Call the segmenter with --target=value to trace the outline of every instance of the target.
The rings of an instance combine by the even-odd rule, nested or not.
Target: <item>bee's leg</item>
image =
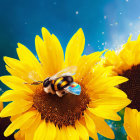
[[[42,81],[36,81],[38,82],[34,82],[30,83],[24,82],[24,84],[33,85],[38,85],[42,83]]]
[[[53,91],[50,85],[48,87],[44,87],[44,91],[47,93],[55,94],[55,91]]]
[[[50,92],[48,88],[44,88],[44,90],[47,94],[48,93]]]
[[[56,94],[60,97],[62,97],[63,96],[62,91],[56,91]]]
[[[57,91],[56,90],[56,94],[60,97],[64,96],[66,93],[64,90],[59,91],[61,90]]]

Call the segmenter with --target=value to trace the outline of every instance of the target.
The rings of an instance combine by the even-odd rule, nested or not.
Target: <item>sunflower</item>
[[[97,132],[108,138],[114,139],[114,133],[104,120],[104,119],[119,120],[121,119],[117,112],[129,104],[130,102],[125,93],[116,87],[117,85],[127,81],[127,78],[119,76],[110,76],[111,67],[107,67],[105,68],[98,63],[103,52],[96,52],[86,56],[85,55],[81,56],[84,49],[85,39],[84,34],[81,28],[78,30],[68,43],[65,54],[65,62],[64,59],[64,55],[63,50],[56,36],[52,34],[52,35],[44,28],[42,28],[43,41],[39,36],[36,36],[35,41],[36,50],[40,61],[38,61],[34,55],[22,44],[18,43],[17,53],[19,58],[19,60],[7,57],[3,57],[6,64],[6,69],[11,75],[7,76],[3,76],[0,78],[2,82],[12,89],[7,91],[1,96],[1,101],[5,102],[12,101],[4,108],[0,114],[1,117],[6,117],[10,115],[12,122],[5,131],[4,134],[6,137],[13,133],[15,130],[20,129],[20,130],[15,137],[25,137],[26,140],[55,140],[80,140],[88,140],[90,136],[96,140],[98,139]],[[77,71],[73,77],[75,82],[81,86],[81,92],[79,96],[68,93],[62,97],[44,92],[42,84],[36,85],[24,84],[27,83],[32,83],[35,81],[43,81],[47,77],[52,76],[63,69],[72,66],[77,66]]]
[[[130,108],[126,108],[124,118],[124,127],[128,135],[128,139],[136,140],[140,140],[140,134],[139,136],[140,128],[140,116],[138,111],[140,111],[140,54],[140,35],[136,41],[131,41],[131,36],[130,36],[127,43],[123,45],[123,46],[120,51],[117,52],[113,51],[108,51],[105,55],[105,59],[103,60],[104,66],[113,66],[113,75],[116,75],[123,76],[129,79],[128,81],[119,85],[118,87],[125,92],[130,100],[132,101],[130,105],[128,107]]]

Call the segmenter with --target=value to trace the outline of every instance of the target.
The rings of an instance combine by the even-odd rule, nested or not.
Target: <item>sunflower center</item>
[[[120,75],[126,77],[129,79],[127,82],[123,83],[120,85],[119,84],[119,88],[125,92],[128,96],[128,98],[132,100],[131,104],[128,106],[133,109],[138,109],[136,110],[140,111],[140,64],[135,66],[134,67],[133,65],[131,69],[125,71]]]
[[[41,114],[42,119],[45,119],[47,123],[48,121],[52,122],[60,128],[64,125],[67,126],[71,125],[74,126],[76,120],[80,119],[81,115],[83,115],[84,110],[87,108],[87,104],[89,104],[89,97],[83,92],[81,92],[81,94],[77,96],[69,93],[65,95],[62,97],[58,97],[56,94],[54,95],[50,93],[46,94],[42,88],[41,90],[37,90],[37,91],[33,98],[34,105],[33,105]]]

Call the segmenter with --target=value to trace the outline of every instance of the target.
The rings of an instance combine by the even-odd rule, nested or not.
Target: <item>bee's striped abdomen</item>
[[[61,82],[59,82],[57,86],[58,90],[61,90],[67,86],[68,86],[68,82],[63,79]]]
[[[51,87],[53,91],[55,91],[54,86],[55,81],[53,79],[51,82]]]
[[[63,79],[63,77],[56,79],[55,84],[54,82],[54,87],[55,91],[60,90],[58,87],[58,85],[60,85],[62,83]]]
[[[68,82],[62,77],[57,79],[52,81],[51,84],[52,89],[55,91],[61,90],[68,85]]]

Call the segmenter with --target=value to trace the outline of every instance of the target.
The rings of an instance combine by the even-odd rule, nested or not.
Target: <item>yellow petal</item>
[[[66,130],[67,139],[70,140],[79,140],[79,136],[76,130],[73,126],[67,126],[65,132]]]
[[[60,130],[56,125],[56,139],[54,140],[66,140],[67,139],[66,130],[63,126]]]
[[[21,77],[22,73],[23,72],[19,72],[19,69],[15,70],[6,65],[5,66],[6,69],[12,76]]]
[[[135,60],[135,56],[136,46],[135,48],[136,44],[136,41],[129,41],[123,46],[124,48],[120,51],[119,55],[123,61],[123,63],[126,63],[124,64],[129,66],[128,67],[133,65]]]
[[[76,130],[79,135],[79,136],[81,139],[82,140],[89,140],[89,135],[87,129],[81,124],[80,123],[78,120],[75,125],[76,126]]]
[[[60,43],[57,37],[53,34],[52,35],[52,45],[56,47],[56,59],[59,63],[60,64],[56,66],[57,71],[60,71],[62,68],[62,66],[64,62],[64,55],[63,48],[62,48]]]
[[[100,107],[98,106],[102,107],[101,106],[105,109],[109,109],[118,110],[119,109],[120,110],[125,107],[132,102],[130,100],[126,98],[114,97],[106,97],[108,98],[103,98],[93,101],[90,102],[89,107],[95,108],[96,107]]]
[[[88,84],[91,80],[92,75],[93,77],[93,68],[96,63],[100,60],[100,57],[104,51],[100,52],[93,53],[87,56],[82,56],[78,64],[78,65],[75,77],[77,79],[81,82],[79,83],[86,84],[84,83]]]
[[[91,136],[94,140],[98,140],[98,138],[96,128],[94,121],[90,118],[86,112],[83,114],[85,115],[85,119],[86,125],[89,131]]]
[[[44,71],[46,75],[46,77],[50,75],[48,75],[48,69],[49,71],[48,67],[49,69],[48,62],[47,63],[48,59],[46,58],[47,56],[47,50],[45,45],[44,44],[43,40],[37,35],[35,39],[35,43],[36,51],[38,55],[40,61],[43,67]]]
[[[121,59],[116,53],[115,51],[108,51],[105,55],[105,64],[103,65],[108,66],[114,66],[113,70],[115,71],[113,72],[117,72],[117,76],[119,72],[120,73],[123,71],[119,68],[123,65],[123,63]],[[112,74],[115,75],[116,73]]]
[[[19,90],[23,89],[30,93],[31,92],[32,94],[32,90],[28,87],[27,86],[25,83],[24,85],[25,81],[15,76],[2,76],[1,78],[0,76],[0,80],[6,85],[10,88],[12,89]]]
[[[81,28],[74,34],[74,35],[69,42],[66,49],[65,56],[65,62],[66,66],[76,66],[83,52],[85,43],[85,39],[84,34]]]
[[[122,119],[121,118],[114,110],[110,109],[104,109],[103,105],[102,107],[92,108],[88,108],[89,111],[95,115],[102,118],[107,119],[114,120],[118,121]]]
[[[42,140],[46,140],[46,135],[47,131],[45,130],[47,130],[46,126],[47,128],[45,120],[43,121],[41,121],[41,122],[35,133],[34,138],[33,140],[40,140],[40,137]]]
[[[33,118],[29,118],[27,122],[26,120],[26,124],[25,122],[24,124],[21,128],[22,131],[30,131],[30,134],[32,130],[33,131],[35,126],[33,125],[37,125],[38,121],[39,123],[41,119],[41,114],[37,111],[39,110],[33,110],[37,112],[36,113]],[[27,137],[26,134],[25,137]]]
[[[48,140],[46,139],[50,140],[54,140],[56,135],[56,129],[54,124],[50,122],[46,123],[46,122],[44,119],[40,124],[36,131],[34,136],[34,140],[40,140],[40,138],[43,140]]]
[[[45,75],[40,63],[38,61],[34,55],[33,55],[29,49],[28,49],[23,45],[19,43],[18,44],[17,53],[19,58],[22,62],[30,67],[32,67],[32,71],[33,69],[38,75],[39,79],[36,79],[34,80],[38,80],[41,79],[39,80],[43,80]]]
[[[119,89],[115,87],[111,87],[105,90],[104,91],[104,98],[106,95],[106,97],[110,96],[108,97],[118,97],[127,98],[127,97],[126,93]],[[102,93],[101,92],[101,94],[102,94]],[[107,95],[108,95],[109,96],[107,96]]]
[[[30,126],[29,128],[25,130],[24,128],[23,130],[24,126],[20,129],[23,131],[25,131],[25,139],[28,140],[33,140],[35,132],[37,129],[41,121],[41,114],[37,113],[37,114],[34,119],[35,120],[34,123],[31,124],[31,128]],[[27,125],[27,124],[26,123],[26,125]]]
[[[103,98],[109,98],[113,97],[114,99],[114,97],[119,98],[117,97],[122,98],[127,98],[127,97],[126,93],[119,89],[115,87],[111,87],[106,89],[103,88],[102,90],[98,91],[98,88],[97,91],[95,90],[90,91],[89,89],[90,98],[94,100],[97,100]]]
[[[45,56],[46,58],[45,54],[46,56],[46,51],[44,43],[42,39],[37,35],[35,38],[35,43],[36,51],[38,55],[39,59],[44,66],[43,62],[45,61]]]
[[[128,136],[131,136],[129,137],[135,140],[138,140],[139,139],[138,136],[139,138],[138,134],[139,136],[138,132],[139,134],[137,127],[137,115],[138,111],[135,109],[131,109],[127,107],[125,110],[124,119],[124,126],[126,133],[127,131]]]
[[[101,65],[97,64],[99,65],[94,66],[94,69],[93,78],[91,78],[89,84],[90,84],[95,81],[98,80],[98,79],[103,77],[103,78],[108,76],[108,74],[109,76],[112,71],[113,66],[112,68],[112,66],[105,67],[105,68]],[[99,54],[99,58],[101,56],[104,51],[103,50],[101,54],[101,51]],[[98,62],[97,60],[96,64]],[[97,52],[96,51],[96,53],[97,53]],[[88,85],[87,84],[87,86],[88,86]]]
[[[50,35],[50,33],[46,30],[48,29],[42,28],[42,32],[44,41],[44,47],[41,53],[41,50],[40,53],[38,50],[42,47],[39,44],[40,40],[37,36],[36,41],[36,47],[37,53],[39,53],[41,57],[42,54],[41,60],[40,58],[42,64],[43,64],[44,71],[47,71],[48,75],[51,76],[55,74],[61,70],[64,62],[64,57],[63,50],[59,41],[55,35]],[[44,57],[45,59],[42,58]]]
[[[42,32],[43,40],[49,43],[51,39],[51,35],[48,30],[44,27],[42,27]]]
[[[5,63],[11,68],[15,70],[17,70],[21,72],[23,75],[24,73],[27,69],[26,70],[23,64],[23,63],[16,59],[8,57],[5,56],[4,59]]]
[[[0,117],[4,117],[16,115],[20,113],[24,112],[31,108],[33,104],[33,102],[26,101],[21,99],[22,100],[20,100],[10,103],[1,111],[0,116]]]
[[[99,88],[101,85],[101,88],[105,88],[109,87],[116,86],[124,82],[128,81],[128,79],[124,77],[120,76],[111,76],[113,77],[108,77],[104,79],[103,78],[99,80],[94,82],[94,88],[97,88],[95,89],[96,91],[101,89]]]
[[[138,137],[140,140],[140,132],[139,134],[140,130],[140,112],[138,112],[137,115],[137,129]]]
[[[26,62],[26,63],[23,62],[12,58],[6,57],[4,57],[4,60],[7,65],[6,66],[7,71],[12,75],[20,78],[28,82],[33,82],[35,80],[40,80],[40,78],[35,68],[31,64]],[[42,72],[43,74],[43,71]]]
[[[22,127],[23,124],[27,122],[25,121],[29,121],[27,120],[35,116],[36,115],[36,111],[29,111],[27,112],[16,119],[8,126],[4,133],[4,137],[5,135],[6,137],[12,134],[13,132],[21,127]]]
[[[115,137],[114,133],[107,123],[104,121],[105,120],[101,118],[94,115],[88,111],[87,110],[88,115],[92,118],[96,126],[97,132],[105,137],[112,139],[116,138]]]
[[[5,102],[17,100],[23,99],[26,100],[30,100],[31,101],[33,97],[30,95],[32,94],[25,91],[19,90],[6,90],[8,91],[4,92],[0,98],[1,101]]]

